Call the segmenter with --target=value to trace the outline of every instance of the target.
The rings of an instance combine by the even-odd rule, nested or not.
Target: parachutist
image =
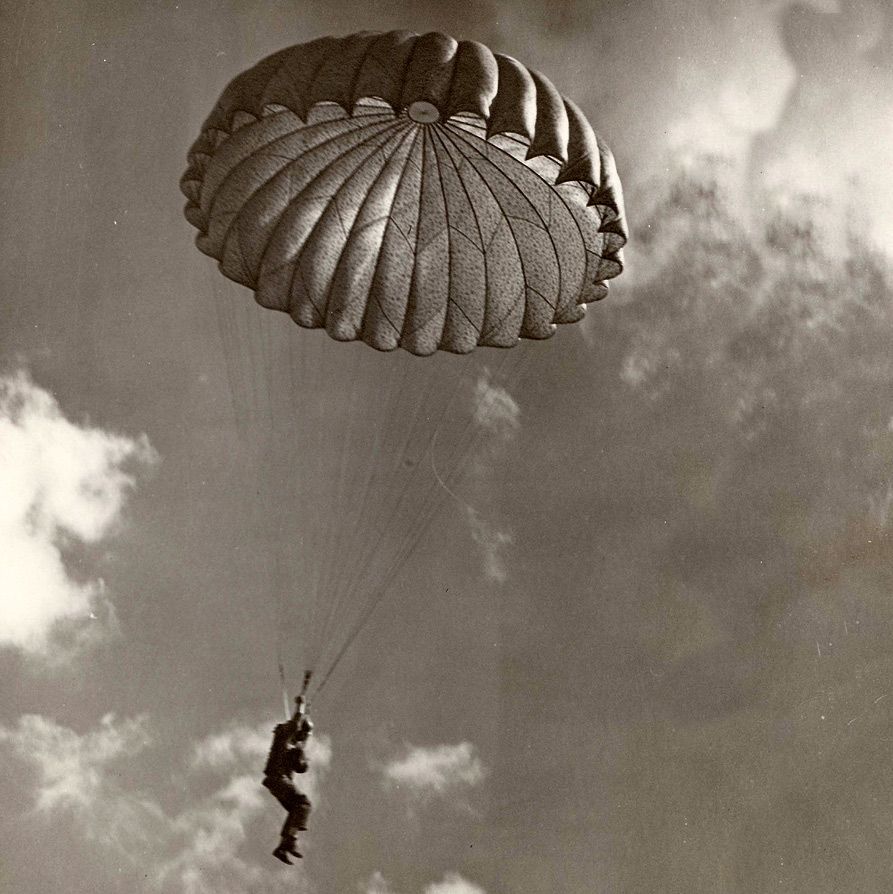
[[[308,797],[297,788],[293,779],[293,773],[304,774],[309,768],[306,752],[306,744],[313,730],[313,723],[307,715],[307,707],[303,695],[295,698],[296,708],[294,717],[274,727],[272,744],[264,770],[263,784],[274,796],[288,813],[281,831],[281,841],[272,854],[286,864],[292,865],[289,856],[301,858],[302,854],[296,849],[297,833],[306,829],[312,805]]]

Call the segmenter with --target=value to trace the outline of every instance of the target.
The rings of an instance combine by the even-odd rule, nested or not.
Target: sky
[[[0,79],[10,125],[0,128],[0,891],[43,892],[306,892],[306,894],[887,892],[893,887],[893,15],[873,0],[572,0],[565,2],[0,2]],[[248,298],[195,249],[178,186],[187,150],[228,79],[279,48],[323,35],[387,29],[438,30],[483,42],[542,71],[575,100],[614,150],[627,198],[631,235],[626,270],[580,323],[500,364],[471,363],[454,392],[437,390],[442,487],[421,463],[414,473],[440,499],[389,591],[313,709],[317,730],[307,784],[316,806],[297,869],[272,858],[282,811],[258,784],[272,726],[282,715],[277,653],[297,680],[311,625],[300,600],[282,595],[298,565],[276,564],[277,543],[327,511],[327,493],[312,484],[337,477],[326,439],[370,449],[352,429],[326,425],[325,409],[344,405],[344,381],[316,374],[316,422],[262,455],[239,376],[247,357],[232,348],[237,319],[218,312]],[[343,550],[325,538],[328,565],[314,573],[337,575]],[[399,409],[382,439],[416,417]],[[363,377],[378,356],[355,360]]]

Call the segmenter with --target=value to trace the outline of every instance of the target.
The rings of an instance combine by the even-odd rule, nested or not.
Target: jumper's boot
[[[287,833],[283,833],[280,843],[274,852],[274,856],[283,861],[290,864],[288,857],[302,858],[302,854],[297,849],[295,836]]]
[[[273,856],[280,860],[282,862],[288,865],[292,865],[291,861],[288,857],[288,852],[284,848],[283,843],[280,843],[274,851],[272,852]]]

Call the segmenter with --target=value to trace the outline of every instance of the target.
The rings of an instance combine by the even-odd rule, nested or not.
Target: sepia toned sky
[[[0,3],[0,72],[6,123],[1,129],[0,336],[0,889],[18,892],[300,892],[377,894],[887,892],[893,885],[893,606],[893,361],[893,295],[886,251],[893,233],[893,24],[888,8],[867,0],[789,3],[758,0],[507,2],[51,2]],[[387,29],[438,30],[482,42],[543,72],[582,108],[616,153],[632,231],[627,270],[585,320],[546,343],[521,346],[517,365],[476,367],[457,400],[474,417],[474,395],[487,394],[479,445],[314,712],[318,730],[309,785],[316,805],[301,867],[288,870],[271,859],[282,812],[257,784],[270,730],[282,713],[276,646],[290,654],[302,607],[277,603],[269,529],[249,496],[260,487],[287,503],[288,459],[259,475],[233,411],[233,353],[214,304],[249,298],[195,249],[178,188],[187,150],[226,82],[267,53],[325,34]],[[294,461],[320,471],[343,429],[321,427],[319,440]],[[343,399],[340,383],[315,380],[322,406]]]

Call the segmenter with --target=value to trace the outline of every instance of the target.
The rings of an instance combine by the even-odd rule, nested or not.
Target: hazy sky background
[[[368,894],[887,892],[893,887],[893,646],[891,511],[893,507],[893,292],[884,251],[893,236],[893,18],[881,4],[626,0],[561,2],[40,2],[0,4],[0,73],[7,123],[0,131],[2,324],[0,348],[0,803],[0,889],[17,892],[362,892]],[[317,805],[302,867],[286,871],[270,857],[282,816],[257,779],[281,700],[275,666],[275,613],[262,576],[268,558],[245,500],[240,447],[212,301],[239,294],[194,247],[177,186],[188,148],[227,80],[271,51],[324,34],[399,27],[480,40],[542,71],[581,106],[616,153],[633,232],[628,269],[582,323],[537,346],[502,396],[503,423],[462,486],[476,513],[448,500],[326,700],[320,699],[312,788]]]

